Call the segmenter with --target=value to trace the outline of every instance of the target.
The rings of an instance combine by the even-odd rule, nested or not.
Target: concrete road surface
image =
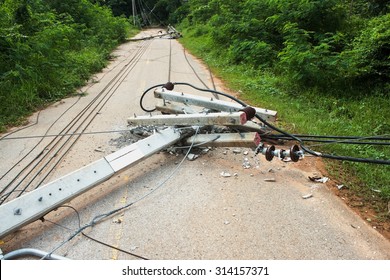
[[[4,238],[0,247],[4,253],[23,248],[34,248],[75,259],[138,259],[137,256],[149,259],[344,259],[390,259],[390,243],[351,210],[329,190],[335,185],[331,181],[326,184],[311,182],[307,176],[322,175],[320,160],[307,157],[297,164],[275,160],[267,162],[263,156],[256,156],[251,149],[217,148],[209,151],[193,161],[184,160],[181,164],[182,156],[162,152],[117,175],[37,221]],[[216,78],[211,76],[207,68],[185,51],[177,41],[164,38],[157,38],[152,40],[128,42],[120,46],[114,53],[114,59],[104,71],[96,75],[78,96],[65,99],[32,116],[29,121],[36,124],[10,135],[15,138],[25,136],[58,134],[101,93],[108,94],[87,120],[84,132],[119,131],[127,129],[126,117],[145,114],[138,105],[141,94],[147,87],[168,82],[187,82],[203,88],[203,83],[213,89],[213,82],[219,90],[227,91]],[[83,134],[44,180],[48,182],[118,150],[123,141],[123,132]],[[0,142],[0,187],[7,186],[23,167],[41,152],[53,137],[5,140]],[[68,241],[80,226],[90,223],[94,217],[133,202],[138,201],[123,211],[104,219]],[[145,107],[154,108],[155,101],[151,93],[145,97]],[[158,30],[148,30],[139,34],[137,38],[157,34]],[[178,87],[174,90],[200,94],[188,87]],[[243,168],[245,157],[251,168]],[[231,173],[231,177],[221,176],[222,172]],[[313,194],[309,199],[302,199],[307,194]]]

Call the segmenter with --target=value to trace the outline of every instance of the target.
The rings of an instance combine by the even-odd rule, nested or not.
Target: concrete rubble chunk
[[[346,187],[345,186],[344,184],[339,184],[341,185],[336,185],[339,191],[340,190],[342,189]]]
[[[329,181],[329,178],[327,177],[315,177],[317,176],[311,177],[309,175],[309,179],[314,182],[321,183],[325,183]]]
[[[313,197],[313,194],[306,194],[308,195],[303,195],[302,198],[304,199],[308,199]]]
[[[189,153],[191,154],[188,154],[187,158],[189,161],[193,161],[199,157],[200,156],[195,154]]]
[[[251,165],[248,158],[244,158],[244,160],[242,164],[242,166],[245,168],[243,169],[247,169],[251,168]]]
[[[230,173],[223,171],[219,174],[223,177],[231,177],[232,175]]]

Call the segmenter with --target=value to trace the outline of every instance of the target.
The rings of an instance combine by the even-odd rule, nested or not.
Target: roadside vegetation
[[[277,110],[279,114],[279,125],[289,132],[318,135],[371,136],[390,136],[390,7],[387,1],[375,0],[342,1],[338,0],[311,1],[307,0],[213,0],[209,1],[191,0],[177,11],[176,17],[181,19],[180,27],[184,35],[182,42],[196,55],[204,59],[215,72],[233,89],[241,93],[240,97],[252,104]],[[389,216],[387,204],[390,198],[390,165],[370,164],[325,160],[329,171],[334,177],[360,197],[359,207],[370,205],[377,211],[379,220],[387,220]],[[390,146],[366,145],[322,144],[312,143],[314,150],[331,154],[374,159],[390,159]]]
[[[105,66],[112,50],[129,35],[130,25],[125,17],[114,17],[111,9],[93,4],[87,0],[0,0],[0,132],[5,130],[6,126],[17,124],[24,119],[21,119],[43,105],[63,97],[74,92],[76,88],[82,86],[89,78],[91,74],[99,71]]]

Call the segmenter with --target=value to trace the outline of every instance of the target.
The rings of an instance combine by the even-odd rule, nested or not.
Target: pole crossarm
[[[162,99],[186,104],[187,105],[191,105],[208,108],[209,109],[226,112],[236,112],[242,110],[244,107],[239,104],[231,102],[216,99],[212,98],[208,98],[200,96],[182,93],[181,92],[169,91],[163,88],[161,89],[155,89],[154,94],[155,98],[159,98]],[[277,112],[272,110],[265,109],[253,107],[260,116],[266,120],[271,121],[275,121],[276,119]]]
[[[128,124],[130,125],[143,126],[148,125],[165,126],[185,126],[202,125],[200,126],[209,125],[244,125],[247,121],[245,112],[237,112],[231,113],[223,112],[221,113],[202,113],[183,115],[164,115],[144,116],[140,116],[128,118]]]

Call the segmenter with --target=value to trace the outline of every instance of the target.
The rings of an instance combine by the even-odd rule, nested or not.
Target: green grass
[[[193,30],[184,30],[184,38],[180,40],[192,53],[201,58],[210,66],[214,73],[222,79],[229,88],[241,93],[239,98],[254,106],[263,107],[278,111],[279,120],[277,125],[290,132],[306,134],[323,135],[338,135],[353,136],[390,135],[390,100],[388,93],[382,94],[365,95],[363,90],[359,91],[354,91],[350,89],[334,89],[326,91],[314,88],[303,88],[293,84],[287,77],[275,75],[270,71],[253,69],[245,65],[232,65],[227,63],[223,56],[218,55],[206,35],[194,36]],[[325,162],[329,172],[335,179],[349,187],[356,194],[367,199],[379,196],[380,204],[377,208],[378,212],[387,213],[387,202],[390,198],[390,165],[383,165],[346,162],[327,160]],[[317,151],[338,155],[379,159],[390,159],[390,146],[347,145],[333,144],[313,147]],[[344,93],[350,91],[349,95]],[[372,190],[381,191],[379,193]]]

